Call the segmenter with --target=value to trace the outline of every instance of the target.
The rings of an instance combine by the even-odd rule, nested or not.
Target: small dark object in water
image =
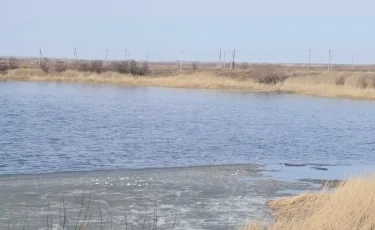
[[[288,167],[304,167],[308,165],[305,164],[296,164],[288,163],[284,163],[283,166]]]
[[[313,169],[323,171],[328,171],[328,168],[322,167],[310,167]]]
[[[321,167],[326,166],[324,167],[331,166],[329,167],[338,166],[337,164],[332,164],[318,163],[307,163],[307,165],[317,167]]]

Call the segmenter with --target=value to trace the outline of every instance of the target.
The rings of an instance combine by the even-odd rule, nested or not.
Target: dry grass
[[[260,230],[267,229],[271,230],[275,229],[280,230],[347,230],[361,229],[365,230],[375,229],[375,176],[363,177],[352,178],[338,185],[334,191],[328,191],[324,190],[320,192],[300,195],[266,203],[271,209],[275,211],[276,217],[275,223],[268,227],[264,226],[258,222],[252,223],[242,229],[247,230]]]
[[[135,77],[114,72],[106,72],[101,74],[81,72],[68,70],[60,73],[45,73],[38,69],[23,69],[9,70],[7,73],[0,75],[0,80],[46,81],[51,81],[77,83],[102,83],[113,84],[136,85],[158,86],[167,87],[190,88],[217,89],[270,92],[279,93],[291,93],[318,96],[331,97],[341,97],[359,99],[375,100],[375,73],[361,71],[357,72],[351,71],[332,72],[316,71],[307,72],[299,70],[265,71],[254,69],[247,70],[224,71],[208,70],[189,71],[181,73],[175,70],[163,75],[159,71],[156,75]],[[271,74],[264,76],[265,84],[262,78],[263,76],[258,74]]]

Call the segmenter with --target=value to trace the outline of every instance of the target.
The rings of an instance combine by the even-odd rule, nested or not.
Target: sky
[[[19,56],[23,57],[38,56],[40,47],[45,57],[58,58],[72,58],[76,47],[78,58],[91,59],[104,59],[108,48],[108,59],[124,59],[127,49],[131,58],[144,60],[147,56],[151,61],[166,61],[179,60],[182,48],[185,60],[196,61],[217,61],[220,48],[225,51],[227,60],[235,48],[237,61],[259,62],[302,63],[308,62],[308,50],[311,49],[311,62],[316,63],[328,63],[328,49],[332,50],[333,63],[352,63],[352,56],[357,64],[375,64],[375,0],[316,0],[312,1],[292,0],[136,0],[66,0],[62,1],[50,0],[1,0],[0,27],[0,56]]]

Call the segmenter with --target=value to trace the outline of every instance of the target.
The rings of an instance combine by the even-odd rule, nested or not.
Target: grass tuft
[[[315,193],[308,193],[273,201],[269,201],[267,204],[275,213],[275,222],[269,226],[265,226],[257,222],[248,224],[242,230],[261,230],[265,229],[272,230],[298,230],[302,229],[311,230],[342,230],[365,229],[375,229],[375,175],[368,177],[359,177],[353,178],[341,183],[332,191],[323,190]]]

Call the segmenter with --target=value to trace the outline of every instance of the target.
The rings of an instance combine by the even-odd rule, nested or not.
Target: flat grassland
[[[375,99],[375,71],[335,70],[306,70],[289,68],[277,66],[253,66],[246,69],[237,69],[233,70],[225,69],[221,70],[211,69],[197,69],[199,70],[188,69],[181,71],[177,69],[153,69],[151,66],[151,74],[144,76],[136,76],[128,74],[123,74],[113,71],[103,72],[99,74],[94,72],[83,72],[75,70],[68,70],[61,72],[52,72],[46,73],[39,69],[22,68],[7,71],[6,73],[0,74],[0,80],[45,81],[50,81],[76,83],[98,83],[152,86],[187,88],[218,89],[248,91],[255,91],[277,93],[288,93],[308,95],[328,97],[337,97],[373,100]]]
[[[275,222],[269,226],[265,226],[260,222],[251,222],[241,230],[261,230],[265,229],[272,230],[299,230],[303,229],[310,230],[329,230],[336,229],[345,230],[362,229],[364,230],[375,229],[375,176],[369,177],[362,177],[352,178],[344,182],[340,183],[334,191],[323,190],[319,192],[302,194],[297,196],[286,198],[280,200],[270,201],[266,204],[275,212]]]

